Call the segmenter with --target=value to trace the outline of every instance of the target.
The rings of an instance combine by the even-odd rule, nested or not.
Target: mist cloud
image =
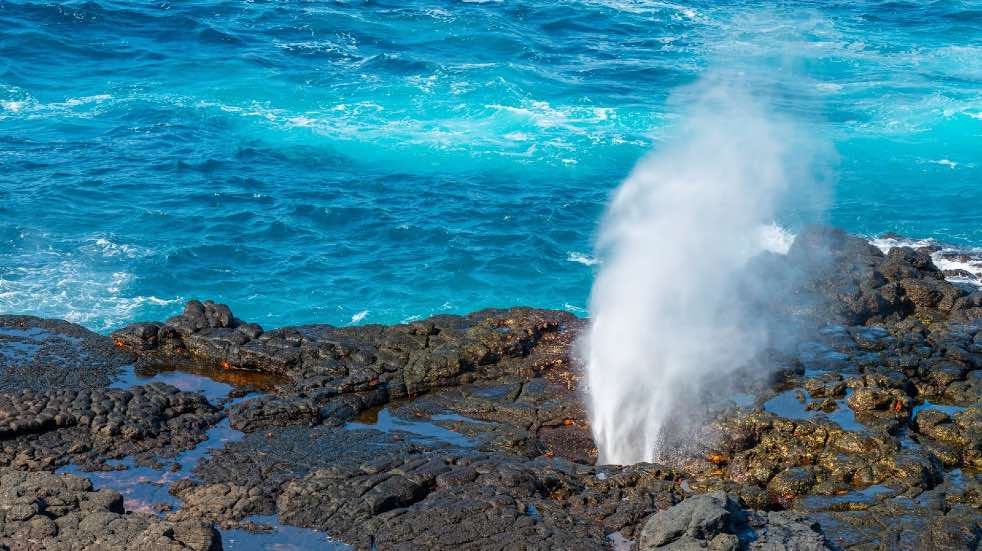
[[[597,244],[597,255],[604,260],[592,290],[590,304],[591,327],[583,343],[586,355],[592,428],[602,463],[626,464],[657,460],[672,444],[670,435],[679,436],[671,420],[696,412],[690,401],[710,390],[705,385],[749,363],[769,345],[772,329],[766,313],[759,311],[756,300],[744,300],[747,282],[744,271],[750,259],[764,251],[787,252],[789,237],[773,224],[791,192],[810,185],[813,153],[809,140],[789,117],[772,112],[765,101],[734,81],[712,76],[683,92],[689,106],[672,139],[642,161],[614,194],[603,221]]]

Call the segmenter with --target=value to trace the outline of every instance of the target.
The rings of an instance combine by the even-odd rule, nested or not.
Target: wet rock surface
[[[656,514],[649,518],[642,529],[638,547],[639,551],[650,551],[658,549],[681,551],[703,549],[718,551],[733,551],[741,549],[765,549],[775,551],[825,551],[829,548],[816,522],[810,521],[803,515],[786,512],[767,512],[747,511],[741,508],[738,500],[722,492],[715,492],[687,498],[678,504]]]
[[[806,284],[754,299],[775,306],[805,330],[791,348],[777,350],[704,399],[706,419],[698,428],[679,420],[679,432],[688,439],[660,464],[597,466],[574,344],[587,322],[564,312],[516,308],[440,317],[394,326],[339,327],[312,325],[268,330],[235,317],[227,305],[194,301],[169,321],[135,323],[105,338],[60,322],[0,317],[0,350],[15,350],[3,356],[0,393],[0,468],[23,473],[49,471],[69,463],[110,475],[115,468],[174,468],[166,486],[169,496],[149,521],[169,526],[203,523],[237,535],[270,530],[269,520],[322,531],[356,549],[976,549],[982,539],[982,490],[982,293],[948,283],[925,251],[902,248],[885,253],[863,241],[826,227],[803,231],[786,257],[772,255],[759,262],[779,279],[783,261],[810,269]],[[41,368],[42,350],[81,350],[61,335],[81,339],[85,352],[61,365],[86,374],[58,375],[58,360]],[[167,370],[169,383],[144,384],[120,374],[120,363],[132,362],[131,373]],[[55,333],[6,338],[1,328],[17,323]],[[223,389],[182,384],[181,373],[213,378]],[[206,440],[219,432],[237,435],[217,445]],[[314,547],[345,548],[321,539]],[[39,384],[48,371],[56,384]]]
[[[61,466],[70,461],[95,466],[107,459],[133,455],[159,454],[192,447],[204,438],[204,430],[221,418],[221,414],[200,395],[181,391],[170,385],[152,384],[127,389],[25,391],[0,394],[0,465],[36,470]]]
[[[122,496],[110,490],[95,490],[87,479],[69,475],[62,476],[44,472],[26,472],[0,468],[0,548],[15,550],[123,549],[132,550],[158,549],[172,551],[219,551],[222,547],[218,532],[209,524],[195,519],[170,523],[150,514],[124,512]]]
[[[380,548],[495,548],[506,537],[530,548],[606,549],[608,533],[622,532],[630,536],[644,517],[681,499],[676,472],[661,465],[643,465],[616,469],[611,473],[588,466],[548,457],[527,460],[508,455],[419,450],[393,458],[377,459],[355,467],[319,469],[286,485],[277,503],[281,517],[288,522],[305,526],[333,526],[343,540],[361,548],[374,544]]]
[[[93,389],[107,386],[120,367],[129,362],[129,355],[116,348],[111,340],[77,325],[59,320],[48,320],[30,316],[0,315],[0,392],[18,391],[28,389],[39,391],[55,389]]]

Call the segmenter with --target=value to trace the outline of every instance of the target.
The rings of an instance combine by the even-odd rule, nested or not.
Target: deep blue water
[[[468,2],[399,0],[334,2],[101,1],[50,3],[0,0],[0,310],[63,317],[101,331],[138,318],[159,319],[180,309],[180,301],[195,297],[225,300],[239,316],[270,325],[306,322],[395,322],[435,313],[520,304],[582,311],[592,282],[591,245],[607,196],[645,153],[658,148],[682,109],[669,95],[717,67],[750,75],[754,88],[769,89],[778,108],[808,122],[837,152],[835,188],[824,217],[852,231],[872,235],[887,231],[963,245],[982,246],[982,1],[897,2],[781,2],[770,8],[743,2],[670,3],[623,0]]]

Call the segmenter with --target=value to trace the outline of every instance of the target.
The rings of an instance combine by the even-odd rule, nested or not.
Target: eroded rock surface
[[[626,528],[629,533],[645,515],[680,499],[674,470],[649,465],[616,469],[616,475],[598,477],[597,469],[560,460],[545,458],[527,461],[501,455],[423,452],[401,456],[398,460],[377,460],[357,467],[321,469],[288,484],[278,500],[279,515],[290,523],[315,527],[333,525],[344,540],[362,547],[376,546],[397,549],[462,547],[468,549],[493,548],[507,535],[530,548],[605,549],[606,535]]]
[[[0,465],[33,470],[55,468],[71,461],[85,465],[99,465],[106,459],[148,453],[153,454],[190,448],[202,440],[204,431],[221,418],[221,414],[199,394],[183,392],[172,386],[157,383],[125,390],[119,389],[26,391],[0,394]]]
[[[95,490],[87,479],[70,475],[57,475],[45,472],[27,472],[2,469],[0,473],[0,547],[14,551],[101,549],[181,551],[219,551],[222,547],[218,534],[210,524],[197,520],[169,522],[150,514],[125,512],[121,495],[109,490]]]

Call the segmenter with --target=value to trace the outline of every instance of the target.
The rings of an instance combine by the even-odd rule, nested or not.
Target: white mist
[[[691,401],[706,390],[704,383],[745,365],[767,345],[768,328],[739,296],[739,274],[751,257],[766,249],[786,249],[786,242],[775,245],[773,219],[790,182],[805,173],[791,155],[798,153],[792,125],[774,114],[742,88],[706,81],[685,92],[690,106],[674,138],[640,163],[614,194],[601,227],[596,249],[603,262],[590,297],[591,326],[585,341],[592,429],[602,464],[626,464],[655,460],[670,451],[666,434],[678,432],[669,423],[695,409]]]

